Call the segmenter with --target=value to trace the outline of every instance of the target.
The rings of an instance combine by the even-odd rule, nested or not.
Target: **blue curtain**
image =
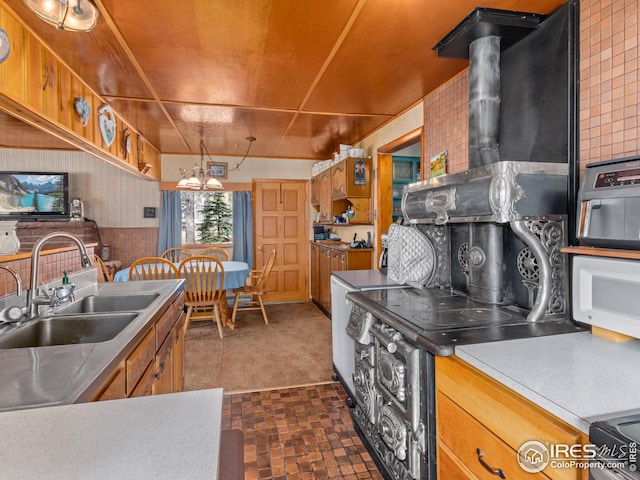
[[[161,205],[159,223],[158,256],[160,256],[166,249],[176,247],[182,246],[181,222],[182,222],[180,191],[162,191]]]
[[[253,226],[252,203],[252,192],[233,192],[233,260],[245,262],[252,268],[254,264],[253,246]]]

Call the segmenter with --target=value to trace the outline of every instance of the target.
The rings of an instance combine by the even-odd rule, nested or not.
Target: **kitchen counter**
[[[139,315],[113,339],[99,343],[94,343],[28,348],[0,349],[0,411],[69,404],[90,399],[92,389],[99,388],[112,370],[144,336],[170,299],[181,290],[184,280],[141,281],[121,284],[115,283],[96,283],[94,269],[75,277],[71,277],[71,282],[77,284],[76,295],[77,300],[88,295],[113,294],[158,293],[158,297],[145,309],[135,312]],[[93,280],[85,283],[84,277],[91,274]]]
[[[332,275],[341,280],[354,289],[360,290],[363,289],[386,288],[395,288],[404,286],[388,279],[387,275],[378,270],[373,270],[359,270],[337,271],[332,272]]]
[[[117,400],[0,413],[0,428],[6,439],[0,454],[1,478],[74,479],[86,478],[97,479],[125,478],[130,479],[218,479],[222,400],[222,389],[214,389]]]
[[[618,343],[593,336],[589,331],[548,336],[461,346],[455,348],[455,355],[584,433],[588,436],[589,424],[599,418],[634,411],[640,408],[640,377],[636,366],[640,363],[640,340]]]

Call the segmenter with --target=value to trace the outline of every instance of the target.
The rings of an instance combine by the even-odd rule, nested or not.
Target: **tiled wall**
[[[41,255],[38,270],[40,283],[48,283],[62,278],[64,270],[70,274],[77,272],[83,269],[80,259],[79,253],[77,249],[73,248],[67,251],[50,254],[45,254]],[[8,267],[12,269],[20,276],[23,289],[30,288],[31,264],[30,255],[29,257],[6,261],[3,261],[0,256],[0,264]],[[4,270],[0,268],[0,297],[10,294],[16,294],[16,284],[13,276]],[[87,252],[91,259],[94,253],[93,247],[88,247]]]
[[[466,170],[468,166],[468,70],[465,70],[429,95],[424,100],[424,161],[428,162],[433,155],[446,149],[448,156],[448,173],[454,173]]]
[[[639,72],[639,45],[640,35],[638,27],[640,0],[581,0],[580,5],[580,161],[582,170],[588,163],[639,155],[640,125],[638,121],[640,93]]]
[[[580,104],[579,108],[580,134],[579,158],[582,171],[588,163],[640,155],[640,62],[639,57],[640,30],[638,26],[640,15],[640,0],[581,0],[580,5]],[[448,150],[449,174],[467,169],[468,93],[468,71],[464,71],[424,99],[425,138],[424,153],[425,160],[441,150]]]
[[[159,232],[159,228],[104,228],[100,227],[100,237],[103,244],[108,244],[110,248],[110,260],[118,260],[122,262],[123,266],[129,266],[136,259],[147,256],[157,256],[158,236]]]

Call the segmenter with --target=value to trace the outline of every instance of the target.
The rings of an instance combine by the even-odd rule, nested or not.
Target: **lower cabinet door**
[[[95,401],[109,400],[126,398],[126,379],[125,370],[124,366],[118,370],[116,374],[111,380],[104,390],[95,399]]]
[[[132,397],[148,396],[153,394],[154,385],[156,381],[155,365],[152,361],[148,366],[141,377],[139,383],[135,387],[129,396]]]
[[[156,354],[155,365],[157,380],[154,385],[153,394],[157,394],[170,393],[174,392],[174,388],[173,375],[174,377],[172,356],[173,350],[173,339],[170,335],[164,342]]]

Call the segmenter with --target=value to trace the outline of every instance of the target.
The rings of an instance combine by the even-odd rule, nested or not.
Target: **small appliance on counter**
[[[328,240],[330,237],[330,233],[325,230],[325,227],[321,226],[315,226],[313,227],[314,231],[314,241]]]
[[[578,194],[577,231],[577,238],[587,245],[609,248],[615,248],[636,249],[640,248],[640,216],[636,215],[640,207],[640,157],[632,157],[618,160],[594,163],[587,165],[582,183]]]
[[[640,262],[632,254],[630,258],[616,257],[615,251],[633,250],[637,252],[640,248],[640,218],[637,213],[640,208],[640,156],[611,161],[588,164],[578,195],[577,222],[577,237],[585,246],[596,247],[593,254],[585,248],[586,255],[576,255],[573,260],[572,279],[573,317],[576,321],[591,325],[593,333],[605,336],[612,332],[640,339],[640,314],[637,308],[636,299],[640,286]],[[607,256],[597,256],[598,249],[607,249]]]

